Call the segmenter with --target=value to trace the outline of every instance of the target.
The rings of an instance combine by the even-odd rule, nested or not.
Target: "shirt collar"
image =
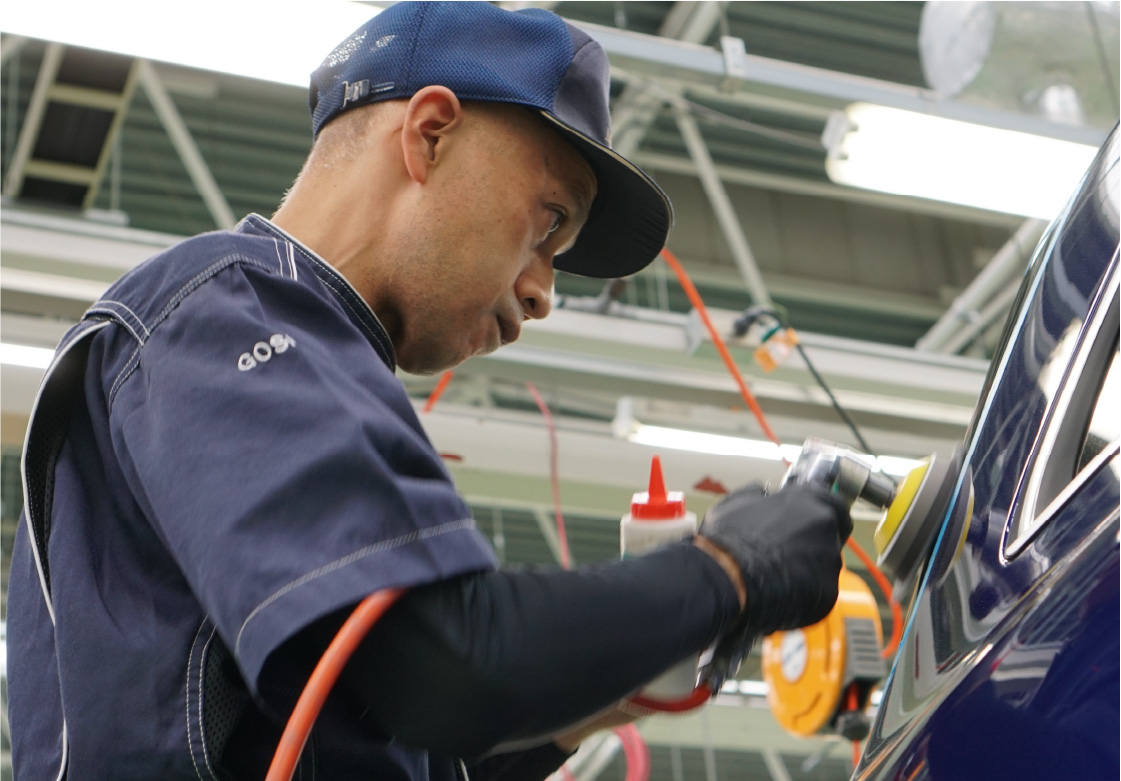
[[[268,219],[253,212],[246,217],[234,228],[235,232],[268,234],[293,244],[310,264],[318,277],[327,283],[328,289],[339,299],[348,315],[370,338],[371,343],[392,371],[396,366],[394,347],[386,331],[369,305],[357,292],[345,277],[308,247]]]

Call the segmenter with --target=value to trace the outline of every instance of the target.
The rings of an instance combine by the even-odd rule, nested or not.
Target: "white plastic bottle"
[[[659,456],[655,455],[652,460],[648,492],[634,493],[630,512],[621,519],[621,552],[623,558],[636,557],[660,547],[695,535],[698,526],[696,513],[686,511],[683,491],[666,492]],[[693,692],[697,678],[700,658],[698,654],[682,661],[645,687],[640,694],[653,699],[671,701],[685,698]]]

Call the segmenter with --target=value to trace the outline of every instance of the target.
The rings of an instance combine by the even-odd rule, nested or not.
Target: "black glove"
[[[773,632],[807,626],[824,619],[837,600],[842,547],[853,529],[846,499],[816,487],[793,485],[770,495],[759,485],[737,489],[708,511],[699,532],[728,553],[738,563],[746,589],[746,607],[735,625],[718,643],[703,678],[715,690],[736,670],[755,639]]]

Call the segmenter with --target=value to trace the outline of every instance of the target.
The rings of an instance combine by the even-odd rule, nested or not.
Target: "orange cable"
[[[901,640],[903,621],[901,606],[892,593],[892,586],[871,558],[854,539],[850,536],[847,544],[870,572],[887,599],[892,613],[892,631],[890,640],[881,653],[883,658],[888,659],[895,653]]]
[[[847,710],[856,712],[859,708],[859,702],[858,697],[857,684],[854,683],[849,686],[847,700]],[[854,771],[859,761],[861,753],[859,740],[852,740],[853,763]]]
[[[450,382],[453,376],[453,372],[449,370],[443,373],[437,383],[427,400],[423,408],[424,413],[430,412],[434,407]]]
[[[714,326],[701,297],[679,261],[668,248],[663,248],[661,255],[677,276],[680,284],[705,325],[717,349],[739,388],[742,396],[755,416],[765,434],[778,446],[782,444],[770,427],[759,405],[743,379],[723,339]],[[892,639],[882,652],[883,658],[889,658],[897,650],[902,631],[902,610],[894,596],[889,582],[872,560],[851,536],[847,543],[873,576],[887,600],[892,612]]]
[[[737,385],[744,400],[758,421],[763,432],[777,447],[783,444],[771,428],[755,398],[748,388],[724,341],[710,319],[706,306],[681,264],[668,248],[663,248],[661,255],[677,276],[680,284],[701,318],[725,364]]]
[[[563,569],[571,569],[571,559],[560,497],[558,467],[558,446],[556,430],[551,414],[543,398],[534,385],[527,382],[526,386],[546,421],[550,444],[550,478],[554,507],[554,511],[560,550],[561,565]]]
[[[290,781],[313,725],[329,693],[352,654],[373,625],[406,590],[398,588],[380,590],[364,599],[346,621],[317,664],[290,717],[266,776],[266,781]]]
[[[668,701],[658,700],[639,695],[629,698],[628,703],[637,707],[660,712],[678,713],[691,710],[705,704],[713,695],[713,691],[706,685],[702,685],[696,687],[692,693],[683,699],[675,701]]]
[[[559,487],[558,448],[556,429],[551,413],[543,397],[532,383],[527,382],[526,387],[544,417],[550,441],[550,479],[562,569],[569,570],[572,566],[571,557],[562,510]],[[623,746],[627,769],[625,781],[648,781],[650,768],[649,750],[637,729],[631,724],[614,729]],[[565,767],[564,772],[566,776],[571,776],[570,772]]]

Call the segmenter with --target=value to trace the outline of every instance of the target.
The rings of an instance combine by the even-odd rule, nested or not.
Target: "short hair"
[[[377,102],[354,108],[336,116],[321,128],[293,185],[285,193],[279,205],[283,206],[301,179],[313,172],[329,173],[331,169],[347,164],[365,151],[365,145],[373,127],[388,111],[391,106],[407,103],[409,99],[395,99]],[[483,116],[497,121],[513,112],[523,111],[532,115],[531,110],[522,105],[483,101],[464,101],[462,105],[465,112]]]

